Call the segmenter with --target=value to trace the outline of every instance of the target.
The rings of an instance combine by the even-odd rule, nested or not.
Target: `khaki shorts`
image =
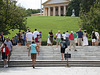
[[[77,42],[78,44],[78,39],[77,38],[74,39],[76,44]]]
[[[27,43],[33,43],[31,41],[27,41]]]
[[[42,41],[41,37],[40,39],[40,43]]]
[[[32,53],[31,55],[31,59],[36,59],[36,53]]]
[[[39,48],[40,43],[36,43],[36,44]]]

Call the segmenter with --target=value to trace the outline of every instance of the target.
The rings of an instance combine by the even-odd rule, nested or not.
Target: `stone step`
[[[88,60],[94,60],[92,59],[96,60],[94,59],[100,60],[100,49],[99,51],[100,47],[100,46],[78,46],[76,47],[78,51],[76,53],[74,50],[68,51],[70,50],[66,49],[66,53],[69,52],[70,53],[72,58],[70,59],[73,60],[85,60],[83,59]],[[37,56],[37,60],[61,60],[61,58],[60,47],[56,48],[56,46],[51,46],[53,47],[49,46],[41,46],[40,49],[40,54],[41,55]],[[23,46],[14,46],[13,48],[12,57],[11,55],[11,60],[19,60],[17,59],[22,60],[31,60],[31,57],[28,57],[28,51],[27,47]]]
[[[97,60],[93,61],[69,61],[69,65],[72,67],[100,67],[100,61],[95,61]],[[36,61],[36,62],[35,66],[38,67],[65,67],[67,62],[65,61],[50,61],[46,60],[48,61]],[[32,63],[32,61],[28,61],[26,60],[24,61],[10,61],[9,67],[31,67]],[[3,63],[4,62],[0,61],[0,67],[3,67]]]

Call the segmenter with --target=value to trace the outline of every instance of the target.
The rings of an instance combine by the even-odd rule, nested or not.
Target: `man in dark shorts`
[[[51,47],[53,44],[53,36],[54,36],[52,31],[51,29],[50,35]]]
[[[61,39],[61,43],[60,41],[61,49],[61,55],[62,59],[60,60],[63,60],[63,58],[65,51],[66,46],[66,42],[62,37]]]
[[[21,31],[19,31],[18,36],[18,43],[21,43]]]

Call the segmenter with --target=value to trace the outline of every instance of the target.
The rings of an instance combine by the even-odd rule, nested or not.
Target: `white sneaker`
[[[8,65],[5,65],[6,68],[8,68]]]
[[[4,68],[6,68],[6,65],[4,65]]]

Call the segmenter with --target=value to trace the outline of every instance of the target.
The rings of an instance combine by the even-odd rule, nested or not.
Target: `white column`
[[[55,16],[55,7],[53,7],[53,16]]]
[[[44,9],[43,14],[43,16],[46,16],[46,8],[42,8]]]
[[[47,7],[46,9],[46,13],[45,11],[46,16],[48,16],[47,12],[48,13]]]
[[[50,7],[48,7],[48,16],[50,16]]]
[[[66,16],[66,6],[64,6],[64,16]]]
[[[60,17],[61,15],[61,6],[58,7],[59,9],[58,13]]]

